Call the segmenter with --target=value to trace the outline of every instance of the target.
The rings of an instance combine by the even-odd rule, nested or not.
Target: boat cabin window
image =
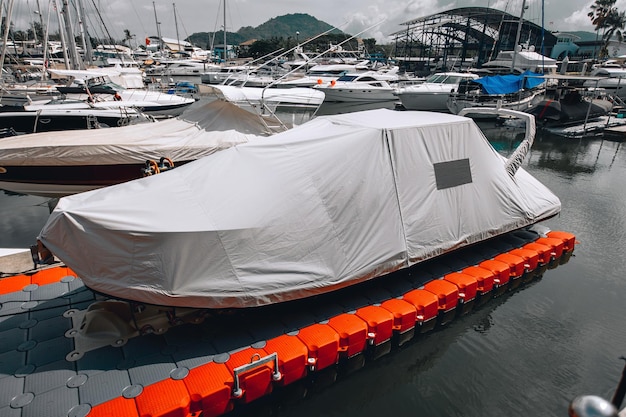
[[[457,76],[449,76],[451,77],[446,78],[443,83],[446,84],[457,84],[464,78]]]
[[[313,70],[309,71],[309,75],[312,76],[340,76],[344,74],[345,70],[341,69],[339,70],[328,69],[324,70]]]
[[[98,76],[85,80],[88,88],[96,87],[109,90],[116,91],[125,90],[126,88],[113,82],[108,76]]]
[[[355,80],[359,76],[353,75],[343,75],[337,79],[337,81],[341,81],[350,82]]]
[[[443,74],[434,74],[432,75],[426,79],[426,82],[431,83],[443,83],[445,79],[447,76]]]

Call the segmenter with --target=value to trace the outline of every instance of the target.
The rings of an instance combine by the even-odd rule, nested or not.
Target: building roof
[[[403,38],[408,42],[420,42],[425,45],[448,45],[452,44],[459,47],[484,51],[489,49],[502,50],[514,50],[519,21],[519,17],[497,9],[485,7],[461,7],[410,20],[401,24],[407,27],[390,35],[400,42]],[[555,35],[541,27],[527,20],[522,20],[522,24],[519,38],[532,45],[539,51],[541,46],[549,50],[555,44],[557,39]]]

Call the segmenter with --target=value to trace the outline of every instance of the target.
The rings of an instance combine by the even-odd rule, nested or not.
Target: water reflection
[[[526,160],[526,165],[563,174],[567,177],[572,178],[579,174],[590,174],[599,169],[611,169],[617,159],[623,143],[596,138],[568,138],[556,135],[546,131],[538,130],[535,140]],[[507,157],[514,151],[524,138],[524,132],[521,128],[500,123],[488,122],[478,122],[481,128],[490,142],[498,152]]]

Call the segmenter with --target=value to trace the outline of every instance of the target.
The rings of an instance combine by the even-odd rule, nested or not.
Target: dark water
[[[364,368],[308,395],[302,400],[273,402],[268,406],[274,415],[287,416],[481,416],[566,416],[569,401],[581,394],[594,394],[610,399],[615,391],[624,363],[618,358],[626,353],[626,267],[624,263],[626,248],[626,144],[595,139],[575,139],[553,138],[539,134],[523,167],[543,182],[560,197],[563,205],[561,215],[543,223],[550,228],[574,233],[580,242],[569,262],[545,273],[543,278],[514,293],[493,300],[482,308],[377,360],[368,362]],[[47,200],[42,198],[0,194],[0,247],[24,247],[33,243],[48,214]],[[518,131],[484,125],[487,136],[501,153],[507,156],[522,137]]]

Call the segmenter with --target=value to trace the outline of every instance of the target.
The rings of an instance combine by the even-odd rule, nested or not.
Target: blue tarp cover
[[[473,81],[479,83],[486,94],[509,94],[517,92],[523,88],[533,88],[543,83],[545,79],[536,77],[542,77],[542,74],[534,73],[530,71],[526,71],[519,75],[512,74],[504,75],[495,75],[483,77]]]

